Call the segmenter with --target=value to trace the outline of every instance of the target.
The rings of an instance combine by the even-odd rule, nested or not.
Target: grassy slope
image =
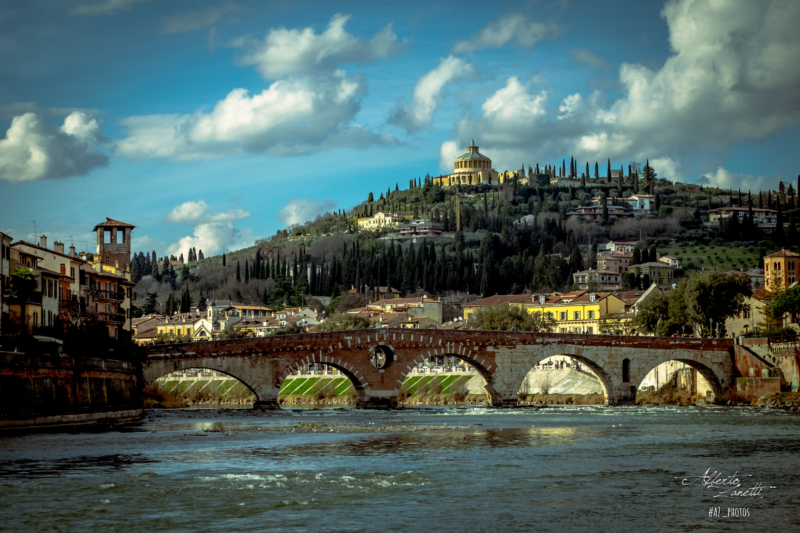
[[[709,270],[716,266],[717,271],[726,272],[735,269],[747,270],[758,267],[759,251],[756,247],[744,248],[734,248],[729,245],[717,245],[713,244],[705,245],[699,244],[680,243],[668,246],[658,246],[658,251],[663,255],[668,255],[679,258],[685,267],[689,267],[696,258],[704,270]]]

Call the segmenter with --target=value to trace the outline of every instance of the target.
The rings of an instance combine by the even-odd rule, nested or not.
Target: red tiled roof
[[[99,227],[127,227],[134,228],[137,227],[131,224],[112,219],[107,217],[105,222],[100,223],[95,226],[92,231],[95,231]]]

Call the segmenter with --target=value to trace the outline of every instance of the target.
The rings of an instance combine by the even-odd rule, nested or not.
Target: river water
[[[7,531],[488,531],[494,533],[505,531],[800,531],[800,416],[757,408],[643,406],[610,408],[580,406],[544,409],[430,408],[382,412],[350,409],[284,410],[274,413],[213,409],[148,411],[141,423],[105,430],[55,430],[0,435],[0,530]],[[763,484],[749,496],[729,497],[731,486],[704,487],[700,476],[707,471],[739,479],[739,492]]]

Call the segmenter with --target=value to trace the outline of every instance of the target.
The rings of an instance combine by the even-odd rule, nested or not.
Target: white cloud
[[[288,227],[298,224],[302,224],[306,222],[312,221],[318,216],[336,209],[337,204],[334,200],[330,199],[320,202],[316,200],[295,198],[289,200],[279,213],[278,218]]]
[[[747,191],[759,191],[763,189],[767,178],[763,174],[756,177],[729,171],[719,166],[715,172],[706,173],[696,180],[695,183],[702,184],[723,189],[729,189]]]
[[[233,2],[226,2],[218,7],[210,7],[202,11],[196,11],[183,13],[163,18],[161,32],[167,34],[188,32],[213,25],[221,19],[227,13],[241,9],[239,5]]]
[[[701,152],[707,157],[711,148],[728,147],[737,142],[763,139],[800,122],[800,106],[797,94],[800,76],[800,35],[793,22],[800,19],[800,3],[776,0],[750,1],[672,0],[665,5],[662,14],[668,26],[672,54],[660,69],[652,70],[642,65],[623,64],[618,71],[623,97],[609,103],[599,90],[587,95],[571,95],[552,103],[550,93],[534,90],[514,77],[487,99],[480,117],[465,117],[456,124],[456,136],[460,147],[466,145],[472,137],[480,137],[483,148],[498,164],[497,168],[517,168],[520,161],[547,162],[574,154],[580,161],[611,160],[650,159],[660,176],[670,179],[686,177],[673,162]]]
[[[417,131],[430,126],[434,113],[441,103],[441,94],[445,84],[455,79],[470,75],[474,72],[473,67],[462,59],[451,56],[441,59],[440,64],[435,68],[421,77],[416,83],[411,101],[404,105],[402,97],[389,116],[389,122],[401,126],[409,132]]]
[[[265,153],[274,157],[303,154],[341,146],[360,148],[377,145],[393,144],[395,137],[388,135],[377,135],[351,122],[359,109],[359,99],[365,92],[362,78],[358,76],[347,77],[342,70],[330,75],[307,76],[274,82],[262,92],[251,96],[246,89],[234,89],[209,112],[198,111],[190,115],[156,115],[128,117],[121,122],[128,130],[128,136],[117,143],[118,154],[133,158],[167,158],[173,160],[204,159],[248,153]]]
[[[571,51],[573,60],[577,63],[582,65],[601,70],[607,70],[611,68],[610,64],[587,49],[575,49]]]
[[[99,123],[90,115],[81,111],[74,111],[65,117],[63,125],[59,128],[51,124],[43,122],[39,116],[33,113],[26,113],[13,119],[4,139],[0,140],[0,179],[12,182],[20,182],[76,176],[84,176],[94,169],[108,165],[108,156],[95,150],[105,141]]]
[[[351,15],[336,14],[330,21],[325,31],[317,35],[312,28],[299,29],[273,28],[268,31],[263,41],[246,37],[235,39],[230,43],[233,47],[245,49],[246,53],[240,60],[241,65],[254,65],[265,79],[274,79],[293,73],[308,73],[324,68],[333,68],[337,65],[349,62],[370,62],[389,54],[398,47],[397,38],[389,25],[369,41],[360,39],[345,31],[344,27]]]
[[[511,41],[515,41],[519,45],[529,47],[540,40],[553,37],[559,33],[559,27],[553,23],[541,23],[533,22],[521,14],[512,14],[500,17],[498,20],[490,22],[481,32],[469,41],[457,41],[453,48],[453,53],[469,52],[485,48],[498,48]]]
[[[90,115],[97,115],[101,113],[99,109],[76,108],[42,108],[31,102],[14,102],[10,104],[0,106],[0,119],[10,119],[28,113],[33,113],[41,117],[59,117],[66,116],[76,111],[81,111]]]
[[[101,15],[113,13],[114,11],[121,10],[128,10],[133,4],[144,2],[151,0],[103,0],[97,3],[80,5],[71,11],[72,14],[87,15]]]
[[[444,173],[449,173],[453,171],[453,163],[455,159],[461,155],[461,151],[458,145],[455,141],[445,141],[440,148],[440,171]]]
[[[133,237],[131,240],[131,247],[132,253],[144,252],[146,254],[152,251],[157,251],[163,250],[166,245],[163,241],[153,238],[147,235]]]
[[[167,254],[173,254],[179,256],[182,252],[186,257],[190,248],[194,247],[203,251],[206,256],[237,249],[244,246],[250,246],[254,241],[251,229],[241,229],[236,227],[235,223],[248,217],[250,212],[240,209],[229,208],[226,212],[214,213],[211,207],[203,200],[186,202],[174,208],[166,215],[165,220],[173,223],[193,226],[193,235],[180,238],[167,248]]]

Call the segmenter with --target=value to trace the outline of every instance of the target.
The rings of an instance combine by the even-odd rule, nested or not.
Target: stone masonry
[[[143,371],[145,385],[176,369],[207,368],[228,374],[244,382],[257,395],[256,408],[276,408],[279,388],[285,378],[304,363],[324,363],[340,370],[352,381],[361,407],[396,407],[403,379],[416,365],[432,356],[445,355],[456,356],[475,368],[485,382],[484,388],[493,406],[516,406],[518,390],[528,372],[547,357],[562,355],[572,357],[590,368],[600,380],[609,406],[635,400],[636,390],[649,371],[665,361],[678,360],[699,371],[710,383],[716,396],[732,385],[734,376],[733,341],[725,339],[695,339],[491,331],[383,329],[295,335],[150,346]],[[383,368],[376,368],[369,359],[376,349],[387,355]]]

